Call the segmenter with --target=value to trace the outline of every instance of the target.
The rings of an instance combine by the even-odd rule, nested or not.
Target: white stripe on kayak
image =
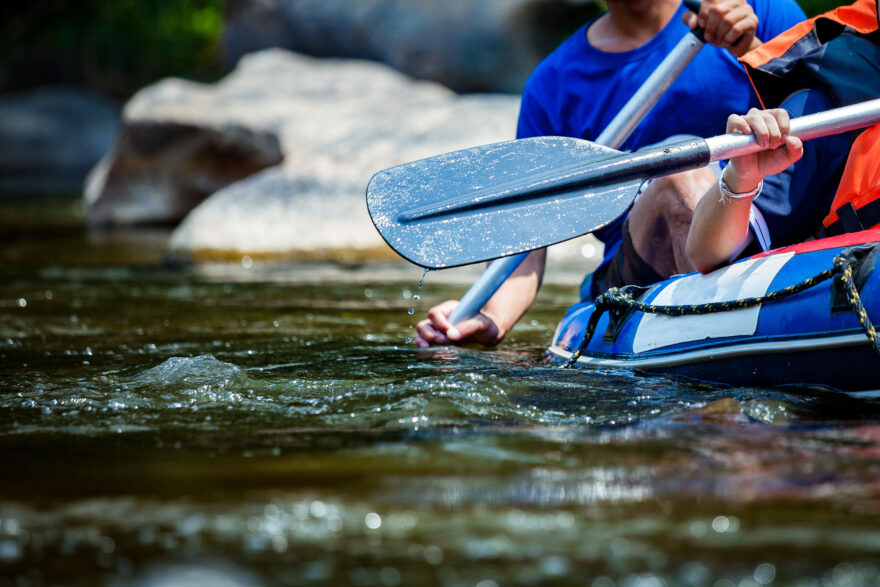
[[[653,306],[675,306],[740,300],[765,295],[774,279],[794,254],[783,253],[739,262],[705,275],[693,274],[658,285],[657,294],[650,300]],[[637,354],[682,343],[711,339],[751,336],[756,332],[761,306],[693,316],[668,316],[650,313],[643,315],[637,324],[632,344],[633,352]]]
[[[819,350],[868,344],[868,340],[862,332],[848,335],[778,341],[767,341],[747,343],[689,351],[664,356],[626,359],[616,359],[602,358],[583,355],[578,359],[577,363],[595,367],[640,369],[644,368],[671,367],[709,361],[717,359],[751,355],[759,353],[776,353]],[[548,348],[549,352],[564,360],[569,360],[573,353],[555,345]]]
[[[876,398],[880,397],[880,390],[871,390],[869,391],[847,391],[842,393],[846,393],[845,394],[862,398]]]

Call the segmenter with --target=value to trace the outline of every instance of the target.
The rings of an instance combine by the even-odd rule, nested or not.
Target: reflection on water
[[[404,344],[419,313],[462,290],[431,274],[415,300],[418,269],[387,266],[338,267],[311,265],[162,268],[157,249],[140,248],[140,262],[120,263],[98,244],[80,259],[59,244],[83,240],[77,231],[56,225],[39,237],[22,230],[4,235],[0,310],[0,584],[221,585],[345,584],[390,586],[429,583],[448,585],[562,584],[615,585],[873,585],[880,581],[880,406],[819,391],[731,389],[622,371],[559,371],[541,360],[558,318],[575,293],[573,287],[551,284],[502,350],[420,349]]]

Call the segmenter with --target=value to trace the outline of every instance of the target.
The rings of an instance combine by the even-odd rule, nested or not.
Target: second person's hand
[[[756,37],[758,19],[750,5],[744,0],[703,0],[699,15],[687,11],[681,19],[690,29],[703,28],[706,42],[722,48],[728,49],[733,55],[739,57],[762,43]]]
[[[434,345],[477,343],[487,346],[495,346],[502,340],[504,336],[497,324],[497,320],[484,310],[475,316],[454,325],[449,322],[448,317],[458,304],[458,300],[449,300],[431,308],[428,312],[428,318],[419,322],[417,326],[418,335],[416,342],[419,347],[425,348]]]

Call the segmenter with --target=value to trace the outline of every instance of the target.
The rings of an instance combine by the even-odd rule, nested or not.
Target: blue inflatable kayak
[[[871,319],[880,320],[880,271],[874,270],[880,255],[880,230],[875,229],[788,247],[743,260],[707,275],[693,274],[677,276],[647,288],[632,289],[600,297],[596,302],[581,302],[568,310],[558,327],[549,351],[554,360],[584,367],[625,368],[740,386],[771,386],[794,385],[821,386],[862,396],[880,396],[880,346]]]

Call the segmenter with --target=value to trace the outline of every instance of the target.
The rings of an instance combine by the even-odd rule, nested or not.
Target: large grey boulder
[[[530,71],[553,48],[597,11],[596,0],[228,0],[223,52],[232,64],[247,53],[271,47],[279,47],[316,56],[366,58],[384,62],[414,77],[436,81],[457,91],[488,91],[519,92]]]
[[[119,127],[119,109],[109,102],[88,92],[66,88],[44,88],[3,97],[0,101],[0,192],[80,192],[88,170],[111,149]]]
[[[96,166],[89,175],[85,190],[86,218],[91,226],[147,224],[175,224],[209,195],[231,183],[280,162],[282,155],[277,135],[269,125],[249,124],[247,120],[229,114],[215,101],[214,90],[208,86],[171,78],[139,92],[125,107],[123,128],[111,153]]]
[[[171,236],[171,249],[194,256],[281,255],[328,249],[387,249],[368,218],[364,199],[365,187],[374,172],[400,163],[469,146],[514,138],[519,97],[510,95],[458,95],[434,83],[414,81],[381,64],[366,61],[314,59],[275,49],[246,57],[233,74],[212,88],[174,83],[178,91],[169,92],[167,103],[152,102],[153,109],[176,121],[185,117],[208,126],[221,122],[276,132],[284,157],[284,163],[221,189],[191,213]]]

